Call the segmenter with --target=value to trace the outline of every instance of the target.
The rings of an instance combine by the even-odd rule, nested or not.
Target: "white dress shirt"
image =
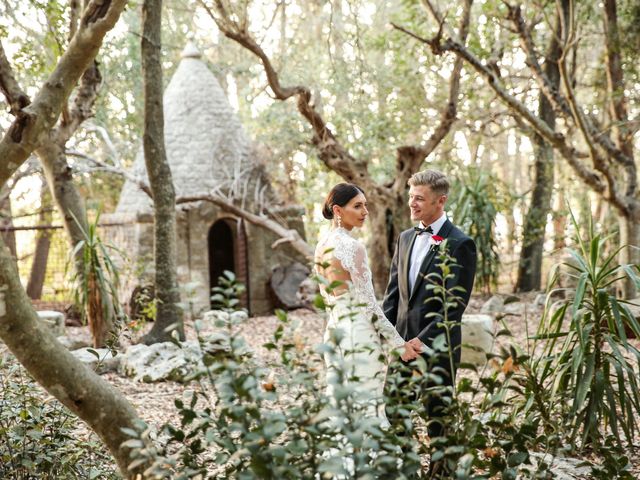
[[[446,214],[444,214],[437,220],[429,225],[433,231],[431,235],[427,232],[417,235],[411,251],[410,258],[409,281],[409,294],[411,294],[416,283],[421,266],[432,244],[431,239],[433,235],[437,235],[441,228],[447,220]],[[421,228],[428,228],[421,221],[418,226]]]

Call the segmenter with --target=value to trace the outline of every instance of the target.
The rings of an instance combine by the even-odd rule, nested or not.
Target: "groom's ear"
[[[441,195],[438,201],[440,205],[444,206],[445,205],[448,198],[448,195],[444,194],[442,195]]]

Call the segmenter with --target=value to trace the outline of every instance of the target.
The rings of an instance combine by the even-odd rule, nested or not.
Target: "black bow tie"
[[[430,225],[425,228],[422,228],[417,226],[413,228],[417,233],[417,235],[421,235],[422,233],[426,233],[433,234],[433,230]]]

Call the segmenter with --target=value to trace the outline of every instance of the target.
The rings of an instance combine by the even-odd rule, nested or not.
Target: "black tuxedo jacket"
[[[439,324],[444,317],[428,315],[432,313],[444,314],[442,302],[432,298],[434,292],[427,289],[427,275],[434,273],[442,275],[437,254],[441,246],[433,246],[425,257],[413,289],[409,291],[410,254],[417,234],[413,228],[402,232],[398,238],[391,267],[389,280],[383,303],[383,309],[386,316],[395,326],[400,335],[407,341],[417,337],[426,345],[430,347],[434,339],[445,331]],[[437,234],[446,239],[449,255],[454,258],[457,265],[452,268],[453,278],[448,281],[447,289],[457,286],[464,288],[464,292],[457,291],[454,293],[462,299],[454,307],[448,307],[447,318],[458,323],[450,331],[455,364],[459,364],[461,336],[459,323],[468,302],[473,286],[476,268],[476,246],[473,240],[447,220]]]

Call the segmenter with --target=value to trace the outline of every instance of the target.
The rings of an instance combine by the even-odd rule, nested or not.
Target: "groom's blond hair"
[[[422,185],[429,186],[433,192],[439,195],[447,195],[450,187],[449,182],[445,174],[439,171],[431,169],[427,169],[413,174],[408,181],[408,186],[420,186]]]

